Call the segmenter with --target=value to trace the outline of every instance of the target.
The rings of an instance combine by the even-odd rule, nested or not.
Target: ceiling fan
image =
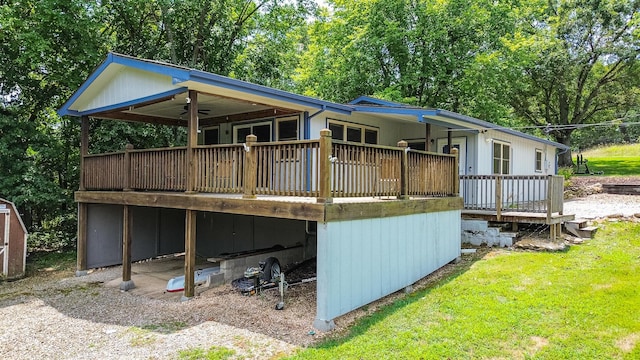
[[[210,110],[208,109],[198,109],[198,114],[207,115],[209,115]],[[189,104],[183,106],[183,110],[185,110],[181,113],[180,114],[181,116],[187,114],[189,111]]]

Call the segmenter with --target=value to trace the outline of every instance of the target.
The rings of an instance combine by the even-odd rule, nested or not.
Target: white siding
[[[555,164],[555,147],[531,140],[500,132],[490,130],[480,136],[478,143],[478,170],[477,174],[492,174],[492,160],[493,140],[509,143],[511,147],[511,154],[510,175],[552,175],[556,173]],[[535,172],[535,153],[536,149],[542,150],[543,160],[542,172]]]
[[[101,89],[96,93],[89,94],[91,88],[72,106],[80,111],[96,109],[150,96],[179,88],[179,86],[173,85],[171,77],[136,69],[124,67],[118,71],[113,71],[114,75],[109,78],[107,83],[101,86],[95,86],[92,88]],[[84,103],[83,99],[88,99]]]
[[[451,261],[460,255],[460,241],[461,215],[459,210],[384,218],[347,221],[318,224],[317,289],[317,307],[316,326],[330,323],[334,318],[410,285]]]

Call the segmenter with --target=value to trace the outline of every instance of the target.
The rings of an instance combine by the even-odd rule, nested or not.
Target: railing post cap
[[[134,147],[132,144],[129,143],[125,145],[125,149],[127,150],[131,150],[135,148]]]
[[[325,129],[320,130],[320,136],[323,137],[331,137],[332,135],[332,131],[328,129],[325,128]]]
[[[408,147],[408,142],[404,140],[400,140],[399,142],[398,140],[397,146],[403,148],[404,148]]]
[[[246,136],[246,141],[247,143],[252,142],[257,142],[257,136],[253,134],[250,134]]]
[[[458,154],[458,148],[453,147],[451,150],[451,154],[456,155]]]

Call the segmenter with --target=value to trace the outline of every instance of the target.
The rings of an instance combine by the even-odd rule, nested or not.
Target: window
[[[510,174],[510,144],[494,141],[493,144],[493,174]]]
[[[288,118],[277,119],[277,140],[280,141],[294,140],[298,140],[298,117],[290,117]]]
[[[420,141],[410,141],[408,142],[408,146],[413,150],[417,150],[426,151],[426,145],[424,140]]]
[[[370,144],[378,144],[378,129],[372,127],[333,120],[330,120],[328,126],[332,133],[332,138],[338,140],[345,140],[351,142]]]
[[[542,150],[538,149],[536,149],[535,152],[535,171],[538,172],[542,172],[543,153]]]
[[[211,128],[203,129],[203,144],[206,145],[216,145],[220,143],[219,140],[219,127],[215,127]]]
[[[252,134],[257,136],[257,142],[267,142],[271,141],[271,130],[272,124],[271,120],[266,122],[255,123],[249,124],[237,125],[233,127],[234,137],[234,143],[244,143],[246,140],[246,136]]]

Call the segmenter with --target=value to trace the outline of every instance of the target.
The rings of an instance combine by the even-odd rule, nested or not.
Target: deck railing
[[[120,190],[124,188],[124,177],[123,177],[125,166],[124,160],[125,158],[125,152],[116,152],[116,153],[88,155],[84,157],[82,173],[85,188],[97,190]]]
[[[211,193],[241,193],[243,189],[243,177],[244,151],[242,144],[236,145],[225,145],[199,146],[194,149],[196,162],[196,168],[195,191]]]
[[[547,175],[466,175],[460,176],[461,186],[461,191],[464,201],[464,209],[469,210],[483,210],[496,212],[499,220],[503,212],[520,212],[545,213],[549,216],[555,213],[563,214],[563,202],[564,180],[563,176]]]
[[[138,190],[181,191],[186,190],[186,147],[176,147],[172,148],[168,148],[137,150],[127,150],[125,154],[130,157],[130,177],[129,186],[125,185],[125,189]]]
[[[396,147],[353,143],[332,140],[329,130],[323,130],[320,140],[312,140],[258,143],[254,135],[248,135],[246,144],[218,145],[153,149],[134,149],[130,146],[123,152],[83,156],[83,190],[187,191],[187,180],[191,170],[194,175],[193,191],[204,193],[242,193],[246,199],[261,195],[316,197],[321,202],[330,202],[333,197],[390,197],[407,198],[411,196],[458,196],[457,155],[437,154],[410,150],[403,140]],[[188,164],[190,156],[194,163]]]

